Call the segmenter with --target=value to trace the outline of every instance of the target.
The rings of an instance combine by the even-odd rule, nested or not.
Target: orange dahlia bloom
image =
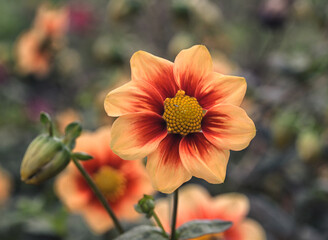
[[[266,238],[265,233],[260,224],[253,220],[245,218],[249,210],[249,203],[248,199],[245,195],[234,193],[223,194],[216,197],[211,197],[205,189],[197,185],[190,184],[190,185],[184,187],[180,190],[179,199],[179,204],[177,216],[177,227],[187,222],[194,220],[206,219],[211,220],[218,219],[228,221],[232,221],[233,223],[232,227],[222,233],[215,234],[211,234],[196,238],[193,240],[213,240],[217,239],[232,240],[265,240]],[[159,217],[166,231],[169,232],[170,228],[169,213],[169,204],[168,199],[161,199],[157,201],[155,210]]]
[[[51,53],[46,49],[42,47],[44,40],[38,31],[31,30],[21,35],[17,43],[16,50],[17,60],[18,66],[21,72],[25,74],[29,74],[33,73],[42,76],[46,75],[49,72],[50,66]]]
[[[225,180],[227,162],[229,157],[229,150],[241,150],[248,146],[250,141],[255,135],[255,126],[244,110],[239,107],[245,94],[246,88],[245,78],[224,75],[214,72],[212,60],[210,54],[205,46],[198,45],[182,51],[177,56],[174,63],[142,51],[136,52],[131,59],[132,80],[118,89],[112,91],[107,95],[104,105],[108,116],[121,116],[113,123],[111,146],[114,152],[122,158],[129,160],[147,156],[147,168],[155,188],[163,193],[170,193],[193,176],[204,179],[211,183],[221,183]]]
[[[46,4],[42,4],[39,8],[36,16],[34,22],[34,28],[41,32],[46,36],[52,39],[57,39],[62,38],[65,34],[67,30],[69,21],[68,13],[68,9],[65,7],[58,8],[54,8]]]
[[[134,206],[143,195],[152,193],[152,188],[144,167],[141,161],[132,161],[134,162],[125,161],[113,153],[109,146],[110,129],[104,127],[93,133],[84,133],[77,141],[74,151],[82,151],[92,155],[94,159],[82,163],[84,167],[91,176],[98,187],[107,199],[114,212],[119,218],[127,220],[133,220],[139,216],[134,210]],[[71,163],[64,172],[56,179],[55,188],[57,194],[70,211],[79,213],[83,216],[90,227],[95,233],[100,234],[105,232],[113,226],[113,222],[84,179],[76,167]]]

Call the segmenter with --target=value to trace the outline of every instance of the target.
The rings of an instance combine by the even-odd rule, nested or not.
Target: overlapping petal
[[[143,158],[156,150],[159,144],[165,137],[167,133],[165,122],[161,116],[155,113],[151,112],[143,112],[141,113],[137,113],[124,115],[117,119],[114,123],[112,127],[111,137],[112,137],[111,143],[111,147],[114,153],[118,155],[122,158],[126,160],[132,160],[136,159]]]
[[[79,188],[77,180],[78,173],[73,164],[70,164],[66,169],[65,171],[61,173],[60,177],[56,178],[55,191],[56,193],[62,201],[63,201],[70,211],[73,211],[83,209],[83,208],[88,202],[92,197],[91,193],[88,191],[81,191]]]
[[[241,77],[232,76],[224,75],[217,73],[213,72],[206,77],[198,86],[195,92],[195,96],[202,107],[207,110],[216,105],[222,103],[227,103],[239,106],[241,103],[245,95],[247,86],[245,79]]]
[[[163,112],[163,100],[159,93],[153,86],[146,82],[141,83],[143,84],[138,84],[134,82],[129,82],[118,88],[112,91],[107,95],[104,103],[104,107],[106,112],[109,116],[120,116],[124,114],[146,111],[151,111],[161,115]]]
[[[185,167],[193,176],[204,179],[211,183],[221,183],[224,181],[226,173],[226,169],[229,157],[229,150],[222,150],[217,148],[211,143],[206,139],[202,133],[195,133],[185,136],[181,141],[179,149],[182,163]]]
[[[246,219],[241,223],[239,227],[240,235],[243,236],[242,240],[264,240],[266,239],[266,235],[265,232],[262,227],[259,223],[251,219]]]
[[[237,193],[228,193],[226,194],[220,195],[214,198],[212,203],[213,209],[214,209],[221,212],[225,217],[225,218],[230,220],[237,224],[238,223],[240,222],[245,218],[249,211],[250,206],[248,198],[245,195]]]
[[[181,135],[169,134],[161,142],[156,150],[148,156],[147,161],[146,167],[150,175],[154,188],[164,193],[171,193],[179,187],[183,183],[187,181],[191,178],[191,174],[186,170],[182,163],[180,159],[179,152],[179,144],[181,140]]]
[[[220,104],[213,107],[207,111],[202,121],[202,130],[205,137],[213,144],[217,147],[221,149],[229,149],[237,151],[241,150],[247,147],[255,135],[256,131],[255,126],[253,122],[248,116],[244,110],[239,107],[229,104]]]
[[[174,75],[177,82],[180,88],[184,90],[188,96],[194,96],[196,88],[200,82],[204,80],[205,77],[213,71],[213,65],[211,57],[209,52],[205,46],[201,45],[197,45],[187,49],[181,51],[177,56],[174,63]]]
[[[146,52],[142,51],[137,51],[132,57],[130,61],[132,78],[132,81],[138,84],[138,86],[143,85],[145,82],[151,85],[157,90],[164,100],[168,97],[172,97],[177,93],[178,87],[175,81],[173,73],[173,63],[165,59],[158,57]]]

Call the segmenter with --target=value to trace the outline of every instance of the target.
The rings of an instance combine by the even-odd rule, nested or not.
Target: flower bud
[[[38,184],[56,175],[60,172],[66,167],[70,160],[70,151],[58,138],[52,137],[48,135],[38,135],[30,144],[27,149],[22,162],[21,169],[21,180],[28,184]]]
[[[155,205],[154,198],[152,196],[148,195],[144,195],[144,197],[140,200],[139,201],[137,205],[135,205],[135,209],[137,212],[146,214],[147,219],[148,218],[152,217],[152,216],[154,212]]]

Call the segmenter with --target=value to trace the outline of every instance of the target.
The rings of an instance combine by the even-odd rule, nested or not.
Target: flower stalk
[[[155,220],[157,224],[161,229],[163,233],[164,236],[167,237],[168,237],[168,236],[159,218],[157,214],[155,213],[157,212],[153,212],[153,215],[152,215]]]
[[[106,199],[103,195],[90,176],[79,162],[75,157],[72,157],[72,159],[74,163],[79,170],[82,175],[85,179],[90,187],[92,189],[96,196],[104,207],[107,212],[112,219],[119,233],[122,234],[124,233],[124,230],[118,219],[113,211],[109,205]]]
[[[174,240],[178,239],[176,237],[176,222],[177,216],[178,200],[178,189],[176,189],[173,195],[173,210],[172,217],[171,232],[171,236],[170,240]]]

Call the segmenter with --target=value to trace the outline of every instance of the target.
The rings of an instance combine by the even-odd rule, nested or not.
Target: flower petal
[[[197,45],[187,49],[181,51],[177,56],[174,63],[174,75],[177,82],[180,88],[185,91],[187,96],[194,96],[195,91],[200,82],[210,73],[213,72],[213,65],[211,57],[209,52],[205,46],[201,45]]]
[[[213,72],[204,79],[199,85],[196,90],[195,96],[201,106],[205,109],[209,109],[215,105],[222,103],[228,103],[239,106],[241,103],[245,95],[247,86],[245,79],[243,77],[229,76]]]
[[[173,73],[173,63],[169,61],[146,52],[142,51],[137,51],[131,58],[130,63],[131,67],[132,81],[137,82],[140,84],[144,84],[145,82],[153,86],[157,90],[164,100],[168,97],[173,98],[178,90],[177,82],[176,84]]]
[[[89,205],[81,211],[81,213],[84,217],[86,222],[87,222],[94,234],[100,235],[103,234],[114,226],[112,219],[110,218],[105,210],[97,205]]]
[[[111,136],[111,148],[115,154],[119,155],[122,159],[129,160],[140,159],[155,151],[159,143],[164,139],[167,134],[166,126],[165,122],[162,117],[155,113],[151,112],[144,112],[138,113],[124,115],[118,118],[114,123],[112,127]]]
[[[179,189],[178,210],[176,226],[179,227],[183,224],[192,220],[199,219],[203,219],[206,215],[207,209],[210,213],[212,209],[210,209],[206,208],[212,204],[211,199],[209,193],[204,188],[199,185],[195,184],[187,184]],[[164,229],[168,232],[170,229],[170,223],[169,219],[170,211],[169,198],[162,198],[157,200],[156,199],[156,204],[155,211],[160,219],[163,225]]]
[[[76,181],[77,177],[76,174],[78,174],[75,169],[76,167],[71,163],[56,179],[54,187],[57,195],[63,202],[68,208],[70,210],[75,212],[78,211],[86,206],[92,197],[92,193],[87,191],[81,191],[78,186]]]
[[[236,225],[244,219],[247,214],[248,214],[250,205],[248,199],[245,195],[237,193],[226,193],[228,194],[223,194],[213,198],[212,207],[213,212],[212,210],[213,217],[217,217],[215,218],[221,217],[222,219],[231,221]],[[219,213],[219,216],[214,214]]]
[[[181,140],[181,136],[174,134],[168,134],[162,141],[159,145],[156,151],[150,154],[147,159],[147,163],[146,167],[152,181],[154,188],[161,192],[166,193],[171,193],[175,190],[181,185],[185,182],[189,180],[191,177],[190,173],[185,169],[181,162],[179,154],[179,144]]]
[[[264,230],[261,225],[257,222],[251,219],[247,219],[241,223],[238,227],[238,231],[239,230],[241,234],[239,235],[243,236],[243,240],[266,240],[266,235]]]
[[[229,149],[237,151],[241,150],[247,147],[256,134],[255,126],[253,122],[248,116],[246,112],[241,108],[233,105],[227,104],[220,104],[213,107],[207,111],[202,121],[202,130],[205,137],[213,144],[217,147],[223,149]]]
[[[139,84],[133,82],[129,82],[118,88],[108,93],[105,100],[104,105],[105,110],[109,116],[120,116],[124,114],[133,113],[143,111],[152,111],[162,115],[163,111],[163,99],[155,88],[151,85],[146,82]]]
[[[204,179],[210,183],[221,183],[224,181],[226,173],[226,169],[229,157],[229,151],[223,150],[217,148],[206,139],[202,133],[193,133],[195,134],[190,134],[184,137],[181,142],[179,147],[180,151],[181,160],[184,166],[193,176]]]

